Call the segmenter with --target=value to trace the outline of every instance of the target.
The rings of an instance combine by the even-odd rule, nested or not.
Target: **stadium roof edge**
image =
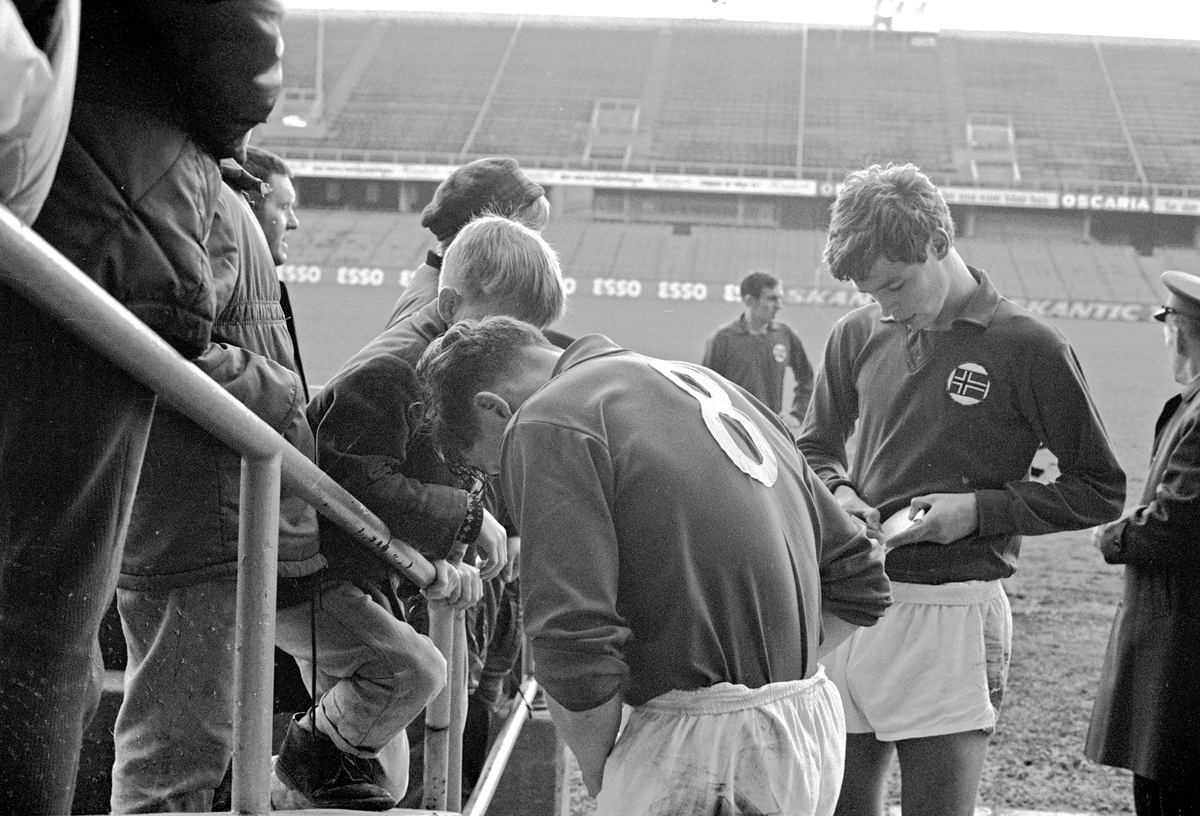
[[[890,32],[879,32],[867,26],[768,21],[750,21],[696,18],[642,18],[594,16],[536,15],[506,13],[320,9],[296,9],[288,11],[287,18],[365,19],[373,18],[409,21],[466,22],[477,24],[509,25],[516,23],[558,26],[565,28],[702,28],[751,31],[759,30],[788,31],[814,30],[865,33],[899,36],[930,34],[950,38],[1024,41],[1132,44],[1147,46],[1200,48],[1200,40],[1008,31],[986,31],[959,29],[942,29],[933,31],[901,30]]]

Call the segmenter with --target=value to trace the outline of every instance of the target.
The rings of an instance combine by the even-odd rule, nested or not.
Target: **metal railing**
[[[270,813],[271,729],[279,502],[281,485],[314,506],[319,512],[355,536],[371,552],[424,588],[435,582],[435,567],[407,543],[394,538],[382,521],[247,408],[200,371],[4,207],[0,205],[0,282],[40,309],[155,392],[168,405],[187,416],[243,456],[237,594],[233,783],[232,806],[235,813]],[[428,708],[425,807],[457,811],[461,803],[461,745],[466,706],[466,643],[463,615],[442,602],[430,603],[430,635],[450,666],[447,685]],[[496,785],[481,779],[467,811],[475,816],[485,813]],[[488,767],[501,771],[515,736],[497,743]]]

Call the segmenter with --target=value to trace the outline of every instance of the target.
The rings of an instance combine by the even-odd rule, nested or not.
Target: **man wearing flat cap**
[[[486,212],[512,218],[539,232],[545,227],[549,220],[550,206],[542,187],[529,179],[513,158],[489,157],[473,161],[456,169],[439,185],[432,199],[422,212],[421,226],[430,230],[439,242],[438,248],[428,252],[425,263],[417,269],[411,282],[398,300],[388,321],[390,327],[437,297],[439,274],[445,252],[463,227],[474,218]]]
[[[1095,529],[1094,539],[1108,564],[1125,564],[1125,594],[1113,626],[1084,753],[1096,763],[1132,770],[1135,808],[1139,816],[1200,813],[1200,621],[1200,396],[1200,276],[1169,270],[1161,276],[1170,297],[1154,317],[1164,323],[1165,339],[1174,379],[1183,390],[1167,402],[1156,423],[1152,461],[1140,504],[1118,521]]]

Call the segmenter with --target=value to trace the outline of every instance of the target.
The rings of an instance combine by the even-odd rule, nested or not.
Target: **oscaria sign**
[[[1073,209],[1149,213],[1153,211],[1152,202],[1148,196],[1133,196],[1121,195],[1074,193],[1068,192],[1061,194],[1060,205],[1062,209]]]

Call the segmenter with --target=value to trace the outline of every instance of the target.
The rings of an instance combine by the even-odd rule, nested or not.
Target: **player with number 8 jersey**
[[[421,363],[435,440],[447,456],[497,474],[522,539],[526,623],[538,679],[547,692],[554,721],[579,760],[589,790],[599,794],[598,814],[701,812],[832,813],[840,783],[844,728],[838,696],[817,665],[817,656],[856,627],[873,625],[891,601],[879,551],[810,470],[777,416],[734,385],[700,366],[654,359],[618,347],[599,334],[579,339],[564,351],[550,346],[535,329],[508,318],[455,325]],[[623,703],[634,707],[620,740],[615,740]]]

